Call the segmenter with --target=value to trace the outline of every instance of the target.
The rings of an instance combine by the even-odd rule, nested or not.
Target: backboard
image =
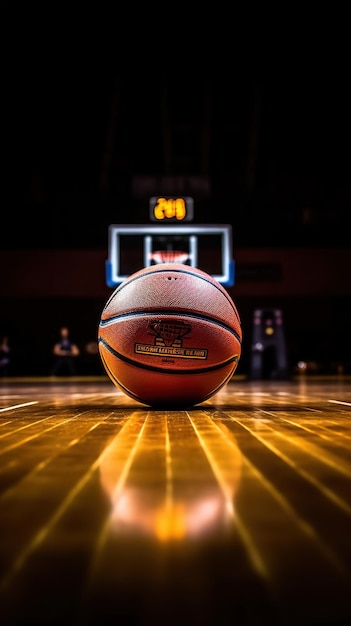
[[[109,287],[115,287],[136,271],[160,262],[178,262],[201,269],[211,275],[219,282],[225,286],[230,286],[234,285],[235,265],[232,256],[232,230],[230,225],[170,225],[166,226],[134,225],[121,225],[111,224],[108,230],[108,258],[106,262],[106,282]]]

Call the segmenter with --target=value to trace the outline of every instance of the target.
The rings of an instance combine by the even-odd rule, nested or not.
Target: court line
[[[32,401],[30,402],[25,403],[9,406],[11,407],[2,408],[1,407],[0,412],[4,412],[23,407],[32,405],[37,404],[40,402],[38,401]]]

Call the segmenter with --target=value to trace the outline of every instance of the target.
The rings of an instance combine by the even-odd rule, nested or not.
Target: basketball
[[[192,406],[208,399],[221,389],[232,377],[237,367],[241,353],[242,334],[240,318],[234,302],[224,287],[210,275],[199,269],[178,263],[161,263],[144,268],[132,274],[117,287],[104,306],[98,328],[98,345],[102,363],[111,381],[128,396],[146,405],[181,407]]]

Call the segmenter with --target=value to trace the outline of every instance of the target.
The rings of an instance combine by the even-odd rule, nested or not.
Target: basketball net
[[[184,264],[189,258],[189,254],[187,252],[170,250],[161,250],[150,253],[150,260],[157,264],[162,263],[180,263]]]

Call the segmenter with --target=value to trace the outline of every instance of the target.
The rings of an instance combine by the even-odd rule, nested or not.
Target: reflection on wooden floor
[[[128,398],[104,378],[94,380],[0,381],[0,524],[1,624],[150,624],[253,625],[350,624],[351,615],[351,387],[347,379],[276,382],[232,381],[212,399],[188,411],[152,410]]]

